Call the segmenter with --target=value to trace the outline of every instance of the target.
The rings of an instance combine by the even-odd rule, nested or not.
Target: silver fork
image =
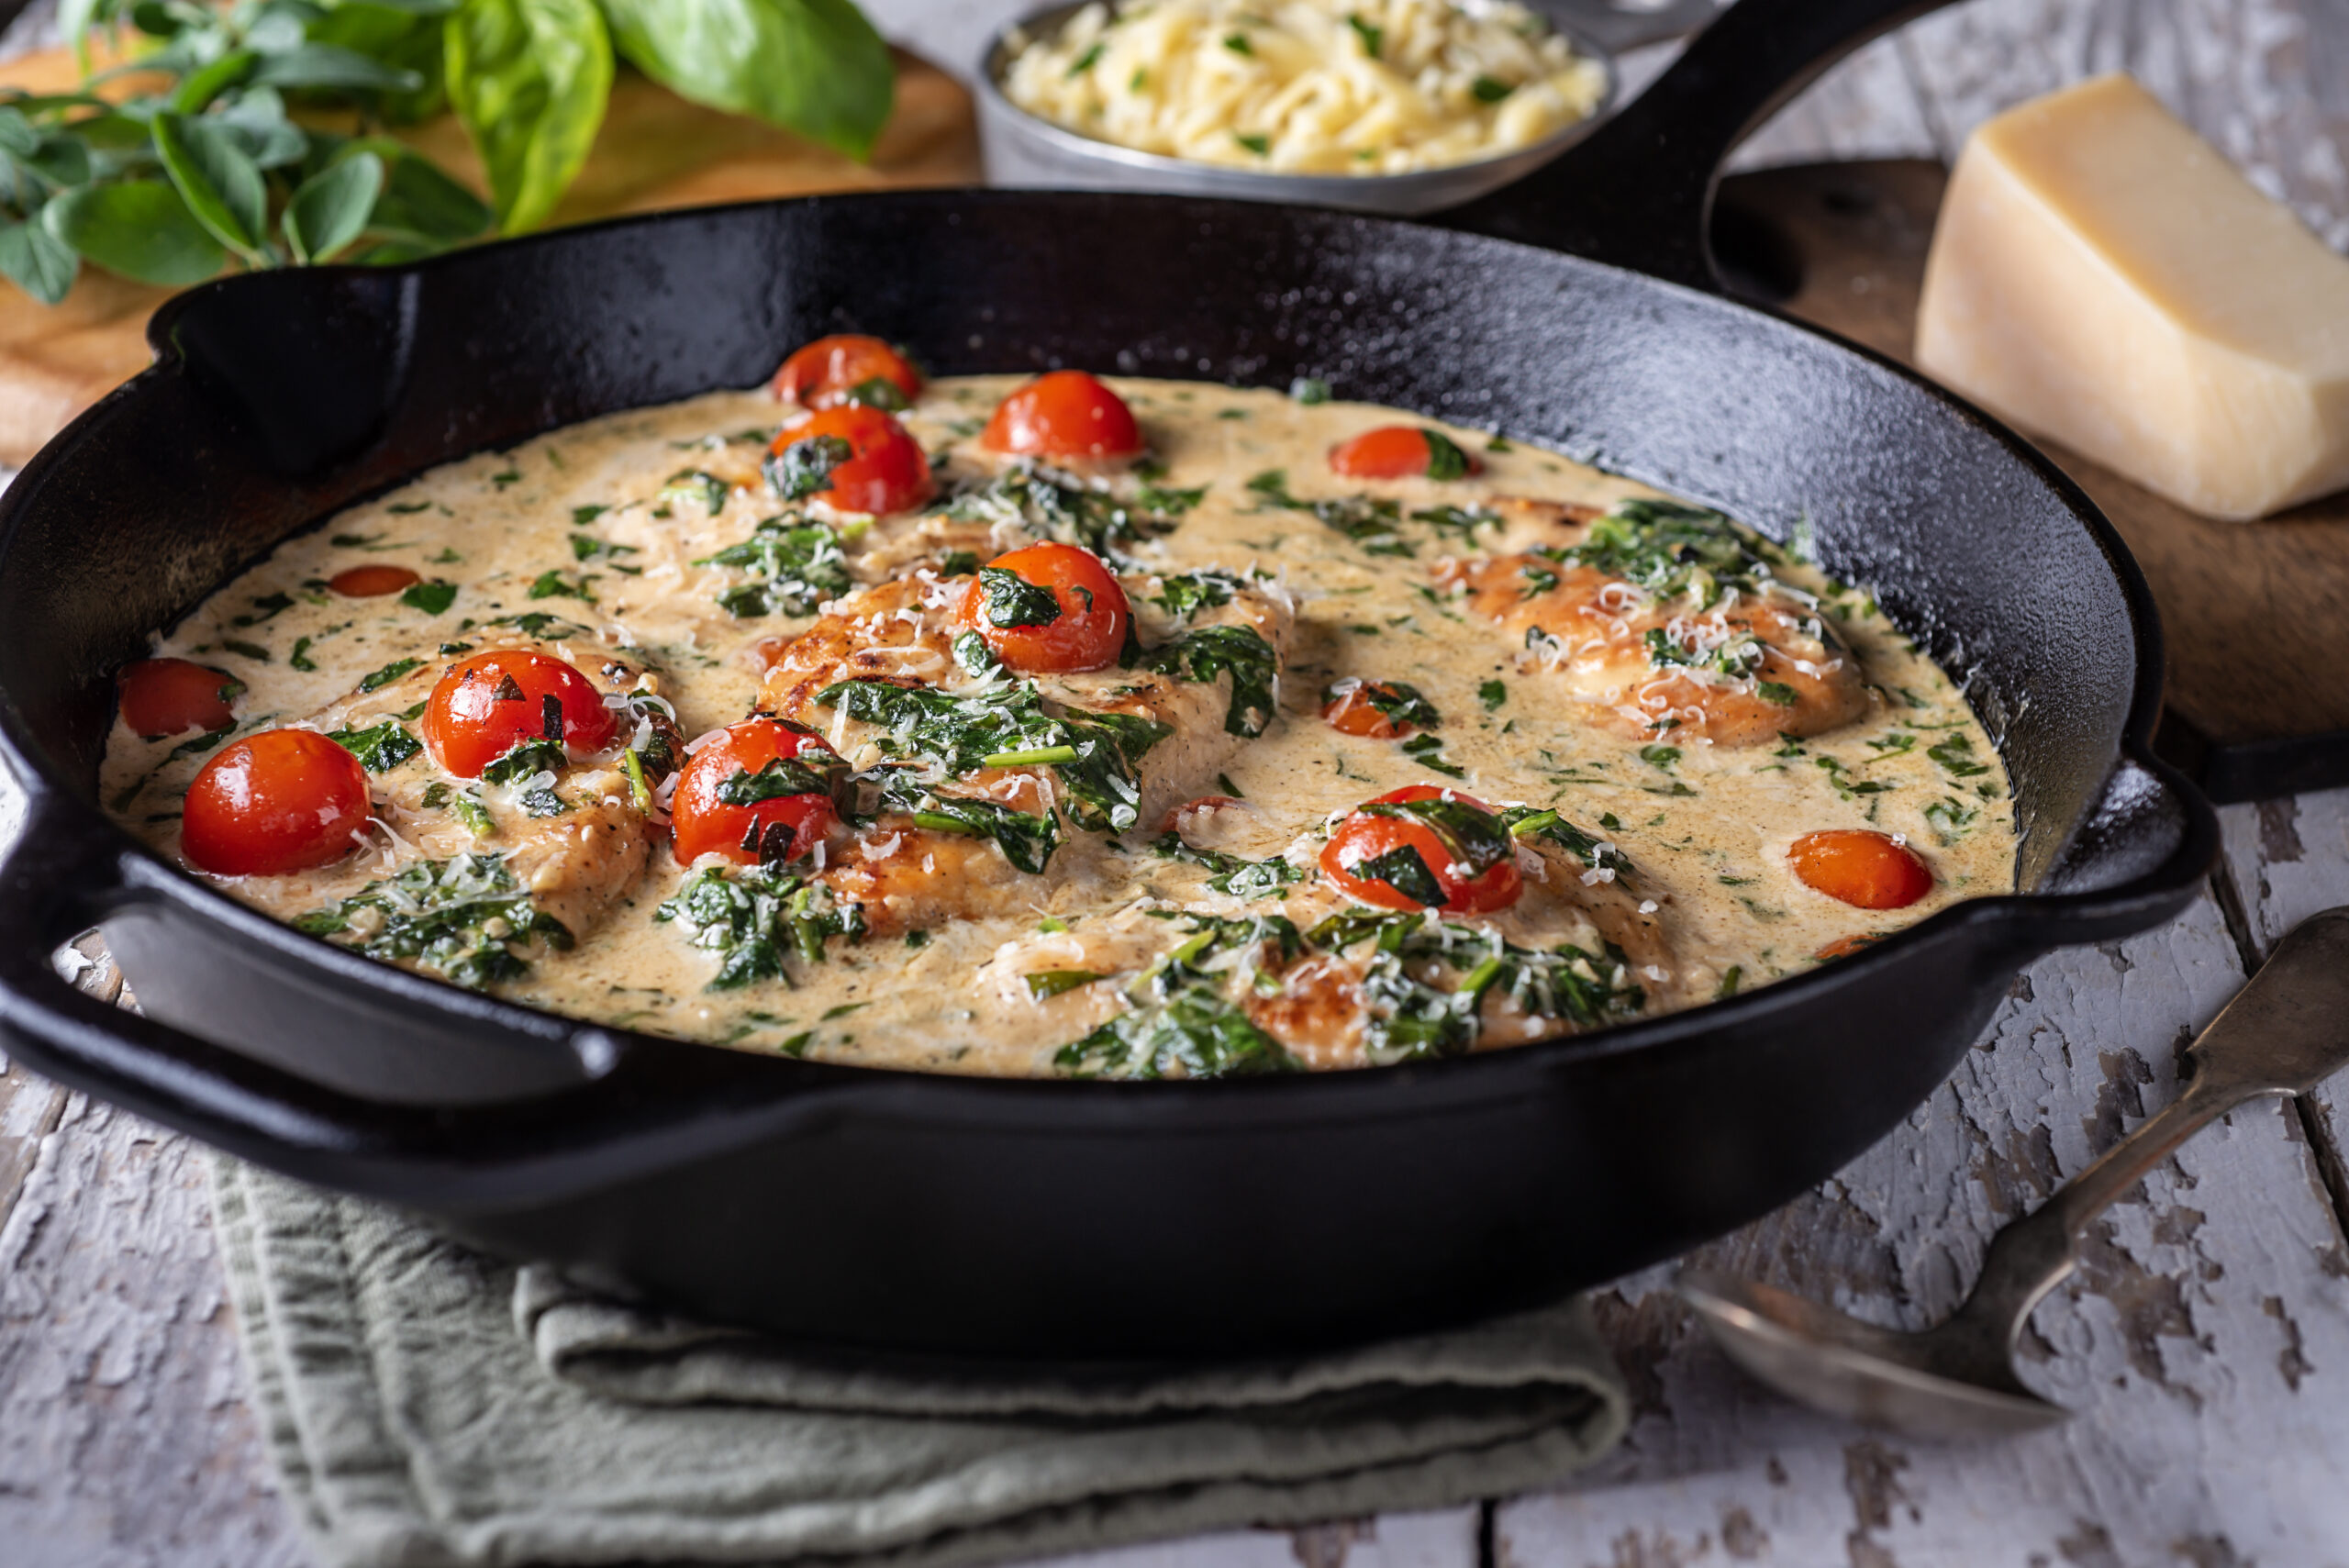
[[[1923,1437],[1985,1437],[2023,1432],[2063,1421],[2070,1413],[2031,1391],[2015,1373],[2014,1349],[2032,1310],[2075,1268],[2074,1246],[2088,1222],[2199,1129],[2254,1098],[2305,1093],[2349,1063],[2349,906],[2313,915],[2286,936],[2271,958],[2188,1050],[2191,1076],[2178,1098],[2089,1165],[2030,1217],[2009,1224],[1994,1237],[1974,1289],[1953,1318],[1918,1333],[1883,1329],[1771,1286],[1702,1269],[1684,1269],[1675,1286],[1731,1359],[1780,1394],[1833,1414]]]

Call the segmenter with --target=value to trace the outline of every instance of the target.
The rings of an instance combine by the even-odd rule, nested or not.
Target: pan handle
[[[1720,166],[1741,139],[1846,54],[1890,29],[1940,7],[1948,0],[1740,0],[1697,37],[1675,63],[1640,96],[1579,143],[1522,181],[1442,216],[1445,226],[1567,251],[1710,292],[1723,289],[1707,239]]]
[[[2059,850],[2030,896],[1987,902],[2018,946],[2034,954],[2059,947],[2117,940],[2162,925],[2203,895],[2221,850],[2221,832],[2214,808],[2183,775],[2134,741],[2128,742],[2091,810]]]
[[[0,861],[0,1038],[10,1053],[43,1074],[237,1152],[284,1147],[347,1153],[368,1139],[358,1102],[89,995],[64,979],[52,965],[55,948],[133,897],[113,831],[79,803],[38,787],[28,795],[20,832]]]

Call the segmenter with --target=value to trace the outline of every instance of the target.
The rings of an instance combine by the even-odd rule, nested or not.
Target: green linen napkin
[[[1212,1529],[1437,1507],[1549,1485],[1608,1451],[1624,1429],[1629,1400],[1581,1299],[1457,1331],[1286,1362],[1219,1367],[1116,1381],[922,1373],[800,1358],[774,1342],[634,1309],[455,1245],[413,1218],[216,1158],[212,1185],[224,1259],[266,1437],[290,1500],[325,1563],[408,1568],[462,1564],[783,1562],[940,1568],[1095,1549]]]

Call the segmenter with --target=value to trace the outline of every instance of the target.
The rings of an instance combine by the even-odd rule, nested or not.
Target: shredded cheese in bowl
[[[1001,89],[1019,108],[1089,138],[1149,153],[1275,173],[1388,175],[1471,163],[1531,145],[1591,116],[1607,92],[1607,72],[1523,6],[1500,0],[1129,0],[1118,6],[1085,5],[1052,38],[1015,39]]]

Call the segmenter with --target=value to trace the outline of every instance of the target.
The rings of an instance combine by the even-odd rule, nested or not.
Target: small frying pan
[[[1844,49],[1927,6],[1910,0],[1748,0],[1717,22],[1652,91],[1552,165],[1435,227],[1317,210],[1181,198],[984,191],[856,195],[676,213],[494,245],[405,269],[284,271],[198,288],[154,317],[157,362],[51,442],[0,500],[0,757],[26,789],[27,828],[0,864],[0,1036],[29,1066],[269,1167],[418,1210],[486,1247],[564,1262],[695,1313],[861,1351],[1073,1360],[1267,1353],[1420,1329],[1531,1303],[1664,1258],[1785,1203],[1887,1132],[1946,1075],[2032,956],[2153,926],[2195,896],[2217,843],[2210,809],[2147,751],[2162,662],[2149,595],[2114,533],[2054,467],[1978,412],[1884,361],[1720,295],[1704,240],[1716,164],[1735,139]],[[1828,569],[1862,584],[1966,686],[2015,783],[2021,893],[1954,906],[1852,958],[1702,1009],[1454,1061],[1335,1074],[1156,1084],[977,1080],[848,1068],[667,1041],[550,1015],[374,963],[275,923],[180,872],[109,822],[94,797],[117,669],[235,571],[339,509],[440,462],[612,411],[759,383],[791,346],[840,328],[886,332],[946,374],[1063,365],[1282,387],[1294,378],[1536,441],[1716,506],[1782,538],[1805,520]],[[54,945],[101,922],[146,1015],[105,1008],[57,979]]]

